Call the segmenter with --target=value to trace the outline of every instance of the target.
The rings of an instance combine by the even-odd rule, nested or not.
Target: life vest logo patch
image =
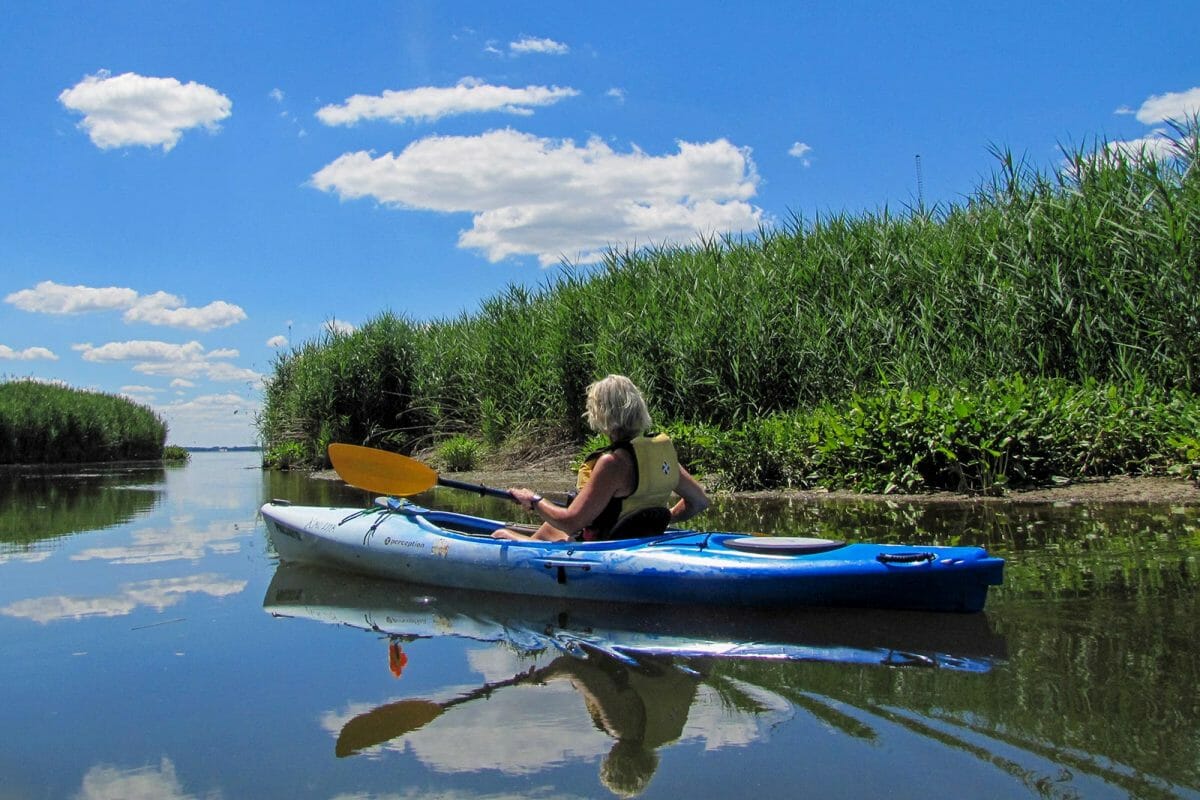
[[[662,471],[664,475],[668,475],[670,472],[670,467],[667,461],[663,461],[662,466]]]

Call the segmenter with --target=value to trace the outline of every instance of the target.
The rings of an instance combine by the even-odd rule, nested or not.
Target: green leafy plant
[[[190,461],[191,455],[189,451],[182,447],[172,445],[164,448],[163,453],[163,460],[171,462],[181,463]]]
[[[482,445],[478,440],[462,435],[457,435],[441,443],[437,448],[437,458],[439,462],[446,470],[454,472],[468,471],[475,468],[479,460],[482,450]]]
[[[281,470],[286,470],[305,466],[311,463],[306,447],[300,441],[280,442],[264,452],[263,464],[266,468]]]

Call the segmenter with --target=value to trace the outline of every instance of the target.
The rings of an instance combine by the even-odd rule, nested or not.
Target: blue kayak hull
[[[749,547],[743,534],[675,531],[654,538],[607,542],[518,542],[493,540],[486,534],[504,523],[404,504],[366,510],[294,506],[273,502],[261,508],[274,547],[282,560],[334,567],[371,575],[437,586],[552,597],[635,603],[706,605],[765,608],[844,606],[971,612],[983,610],[989,586],[1002,582],[1003,561],[976,547],[922,547],[853,543],[793,552]]]

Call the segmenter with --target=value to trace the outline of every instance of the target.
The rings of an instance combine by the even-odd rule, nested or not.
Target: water
[[[256,454],[201,454],[182,468],[74,468],[0,473],[0,798],[679,796],[963,797],[1200,797],[1200,506],[922,507],[877,504],[721,503],[703,519],[709,527],[926,542],[983,544],[1009,559],[1008,577],[983,616],[814,611],[747,621],[709,612],[656,614],[605,607],[558,609],[549,601],[501,600],[352,578],[277,564],[256,511],[264,499],[359,506],[364,495],[335,483],[258,471]],[[504,505],[439,489],[421,502],[507,515]],[[741,645],[740,657],[703,655],[717,645]],[[787,652],[797,661],[755,657]]]

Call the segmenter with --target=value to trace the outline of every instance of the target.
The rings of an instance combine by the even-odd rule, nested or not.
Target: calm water
[[[711,614],[649,615],[615,607],[573,607],[383,584],[277,564],[256,511],[264,500],[360,505],[364,497],[339,485],[258,471],[256,454],[197,454],[186,468],[0,471],[0,798],[728,797],[1200,797],[1200,507],[925,508],[845,504],[723,504],[704,517],[706,527],[927,542],[983,544],[1010,559],[1007,580],[982,616],[817,611],[741,621]],[[506,508],[441,490],[421,502],[506,516]]]

